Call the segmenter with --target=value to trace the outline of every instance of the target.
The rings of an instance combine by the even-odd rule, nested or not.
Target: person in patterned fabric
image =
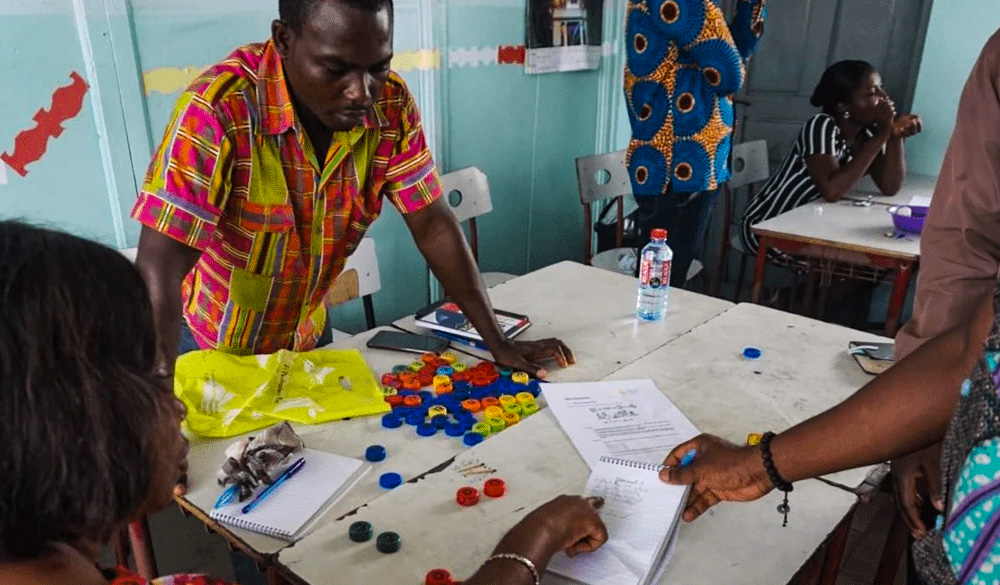
[[[717,0],[630,0],[626,18],[626,61],[624,89],[632,133],[626,160],[634,194],[640,209],[637,215],[641,242],[647,242],[652,228],[668,229],[668,242],[674,253],[671,286],[683,286],[693,260],[699,255],[719,188],[732,175],[729,163],[735,116],[733,98],[746,81],[747,64],[762,38],[766,13],[765,0],[738,0],[732,25],[727,24]]]
[[[8,221],[0,223],[0,421],[0,468],[4,475],[0,484],[0,582],[4,585],[145,585],[146,581],[123,568],[104,571],[97,566],[101,551],[117,530],[130,520],[165,509],[172,501],[175,484],[187,468],[188,443],[179,430],[185,408],[155,375],[156,339],[148,290],[140,273],[119,252],[75,236]],[[510,531],[467,584],[527,585],[534,582],[557,551],[573,555],[595,550],[607,540],[607,532],[597,512],[601,500],[562,495],[530,513]],[[179,575],[156,580],[156,585],[224,585],[205,576]]]
[[[280,0],[270,40],[237,48],[228,58],[204,71],[180,97],[152,161],[131,214],[142,226],[136,261],[151,290],[158,337],[158,372],[169,385],[178,354],[206,348],[238,355],[269,354],[282,350],[308,351],[332,341],[325,296],[387,201],[401,214],[415,244],[446,291],[462,308],[499,364],[545,378],[543,362],[551,360],[564,368],[575,360],[567,347],[557,340],[509,341],[503,336],[461,228],[445,199],[415,100],[402,78],[393,69],[393,0]]]
[[[1000,568],[1000,306],[1000,281],[995,280],[994,293],[981,300],[974,317],[925,343],[843,403],[780,434],[766,433],[759,447],[739,446],[705,434],[677,447],[663,462],[671,468],[661,474],[662,481],[693,486],[683,517],[690,522],[721,501],[754,501],[777,488],[789,495],[790,507],[778,507],[790,522],[795,522],[794,482],[854,468],[872,465],[913,453],[943,441],[941,462],[943,494],[936,522],[914,545],[914,563],[924,585],[992,585]],[[696,453],[693,463],[684,468],[675,467],[691,449]]]

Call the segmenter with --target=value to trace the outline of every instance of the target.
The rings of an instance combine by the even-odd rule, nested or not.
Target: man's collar
[[[273,41],[269,40],[266,44],[262,60],[258,69],[257,94],[261,128],[266,135],[280,135],[295,127],[295,113],[280,57],[273,45]],[[376,101],[364,120],[364,127],[369,129],[384,128],[390,125],[384,111],[384,105],[380,99]]]
[[[294,127],[295,115],[290,95],[287,86],[280,57],[274,47],[273,41],[269,40],[266,44],[262,60],[258,68],[257,95],[261,128],[265,134],[272,135],[282,134]]]

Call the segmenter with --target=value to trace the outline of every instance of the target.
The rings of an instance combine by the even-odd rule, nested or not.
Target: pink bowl
[[[922,232],[929,208],[925,206],[893,206],[888,208],[888,212],[892,215],[894,225],[896,229],[901,232],[918,235]],[[911,216],[901,215],[897,212],[904,207],[911,210]]]

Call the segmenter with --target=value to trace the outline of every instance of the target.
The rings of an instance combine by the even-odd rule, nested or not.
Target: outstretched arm
[[[775,467],[786,481],[792,482],[885,461],[921,449],[941,440],[957,403],[961,384],[981,355],[983,344],[994,321],[992,296],[983,303],[976,319],[931,341],[837,406],[780,434],[772,440],[771,451]],[[756,448],[737,446],[715,437],[703,435],[676,448],[665,461],[669,468],[660,475],[666,482],[693,485],[685,517],[690,522],[719,501],[751,501],[764,495],[773,489]],[[694,463],[684,468],[676,467],[689,450],[696,450]]]

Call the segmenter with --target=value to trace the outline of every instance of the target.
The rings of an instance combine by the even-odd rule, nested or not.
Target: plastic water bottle
[[[651,233],[651,241],[642,251],[640,257],[640,270],[637,305],[637,315],[639,319],[650,321],[662,321],[666,315],[668,304],[673,252],[666,243],[667,231],[663,229],[654,229]]]

